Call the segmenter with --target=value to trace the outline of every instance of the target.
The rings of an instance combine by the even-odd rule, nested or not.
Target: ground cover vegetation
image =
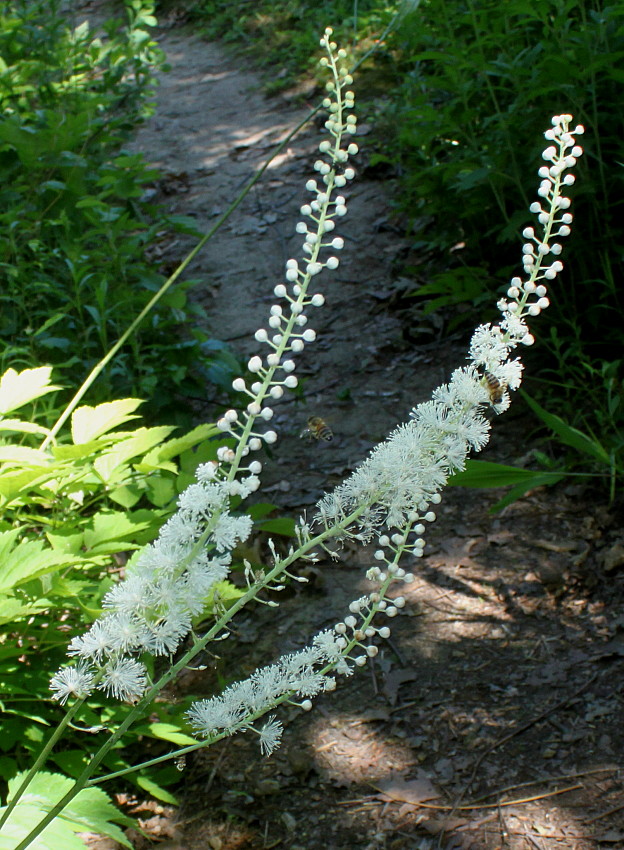
[[[192,230],[188,222],[167,216],[143,200],[144,187],[158,175],[138,156],[125,153],[122,146],[133,128],[149,114],[154,70],[164,61],[150,35],[152,4],[136,0],[119,9],[127,18],[108,21],[100,38],[83,23],[74,27],[70,12],[55,0],[34,3],[6,3],[0,11],[0,219],[0,559],[0,697],[3,715],[0,742],[0,777],[4,783],[31,762],[56,714],[52,704],[40,700],[51,665],[64,654],[65,631],[88,626],[101,611],[101,600],[130,553],[151,540],[174,509],[179,487],[192,480],[197,463],[213,458],[218,447],[207,442],[215,427],[206,424],[174,433],[170,405],[180,391],[192,395],[198,380],[204,393],[212,363],[203,346],[219,351],[219,345],[187,322],[199,316],[187,304],[188,282],[168,293],[164,277],[149,260],[149,249],[176,227]],[[92,705],[86,719],[93,737],[69,734],[49,764],[70,777],[80,771],[93,744],[116,716],[104,700]],[[149,720],[127,740],[183,741],[179,718],[167,708],[154,706]],[[160,291],[162,300],[106,369],[105,356],[132,321]],[[165,787],[178,777],[172,767],[136,779],[153,795],[172,800]],[[78,406],[80,395],[67,399],[89,372],[89,405]],[[106,759],[111,769],[127,766],[134,757],[118,749]],[[92,800],[94,822],[104,832],[110,810]],[[140,406],[149,412],[150,426],[134,423]],[[131,390],[149,401],[135,396],[111,400]],[[223,584],[219,592],[226,601],[231,591]],[[228,364],[221,360],[220,375],[228,375]]]
[[[552,438],[534,457],[542,471],[583,472],[600,476],[612,500],[624,465],[624,402],[621,317],[623,308],[621,290],[624,233],[621,214],[624,153],[621,102],[624,3],[576,0],[515,0],[502,4],[489,0],[426,0],[394,3],[337,1],[321,5],[305,0],[220,3],[216,0],[185,0],[181,4],[209,35],[233,42],[266,67],[269,90],[286,88],[307,71],[315,20],[329,18],[349,50],[352,66],[366,57],[358,89],[365,117],[373,121],[376,149],[368,163],[397,182],[397,212],[412,240],[412,254],[397,272],[402,294],[414,299],[409,321],[427,329],[427,316],[444,314],[447,332],[470,327],[497,290],[500,270],[512,269],[522,221],[513,198],[529,199],[541,117],[566,108],[592,127],[577,203],[584,226],[572,238],[576,262],[568,291],[551,293],[557,319],[534,353],[526,414]],[[501,472],[475,471],[474,484],[518,483]]]

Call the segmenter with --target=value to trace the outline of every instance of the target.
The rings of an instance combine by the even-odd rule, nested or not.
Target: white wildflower
[[[93,691],[94,675],[82,664],[80,663],[72,667],[66,667],[58,671],[52,678],[50,684],[50,689],[53,691],[52,698],[63,705],[70,696],[79,698],[83,698],[89,695]]]

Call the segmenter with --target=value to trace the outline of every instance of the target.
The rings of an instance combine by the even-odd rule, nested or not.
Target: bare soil
[[[440,507],[415,584],[399,590],[409,601],[373,663],[317,702],[312,712],[281,712],[286,728],[282,748],[266,760],[251,735],[235,737],[189,759],[178,788],[179,811],[122,795],[147,835],[131,835],[136,850],[154,845],[171,850],[321,850],[508,850],[624,848],[623,732],[621,719],[624,694],[624,553],[620,517],[580,488],[564,486],[533,492],[495,516],[488,513],[500,493],[449,489]],[[349,213],[341,230],[346,246],[341,266],[322,283],[328,303],[312,321],[320,339],[301,356],[302,396],[276,404],[277,447],[265,462],[263,498],[278,505],[283,515],[311,507],[323,491],[335,485],[466,357],[462,346],[439,339],[413,344],[405,317],[389,303],[407,246],[392,211],[392,183],[371,179],[364,168],[348,194]],[[164,172],[158,190],[171,211],[190,215],[206,230],[307,110],[285,97],[266,99],[258,77],[219,45],[205,43],[185,26],[174,23],[157,34],[173,70],[161,76],[157,113],[138,133],[131,146]],[[274,285],[282,280],[285,259],[300,254],[294,227],[320,136],[312,125],[299,132],[189,270],[199,280],[195,297],[208,309],[210,334],[229,343],[243,359],[256,352],[255,329],[266,325]],[[304,644],[314,633],[344,617],[349,601],[366,592],[371,552],[348,546],[337,563],[325,562],[309,573],[309,586],[285,591],[276,610],[259,606],[237,622],[237,641],[206,661],[208,668],[179,681],[179,693],[212,694],[219,675],[234,680]],[[487,459],[517,461],[528,449],[528,422],[512,410],[495,425]],[[321,446],[298,438],[309,415],[321,415],[333,426],[334,440]],[[179,240],[166,246],[162,261],[171,265],[193,244]],[[207,401],[201,412],[212,420],[219,410]],[[253,543],[258,558],[267,550],[261,538]],[[359,140],[366,163],[366,131]]]

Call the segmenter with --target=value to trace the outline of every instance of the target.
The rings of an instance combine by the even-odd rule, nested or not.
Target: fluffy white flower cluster
[[[216,584],[227,576],[231,559],[230,552],[238,542],[247,539],[253,523],[248,516],[232,516],[228,509],[228,488],[226,483],[210,481],[215,466],[211,464],[198,468],[198,483],[191,485],[179,498],[177,512],[162,528],[156,541],[146,547],[129,567],[126,578],[107,593],[102,604],[108,612],[94,623],[84,635],[72,638],[67,654],[78,659],[77,667],[61,669],[52,679],[53,698],[64,704],[69,696],[85,696],[96,686],[120,700],[136,701],[143,693],[148,683],[147,669],[135,656],[172,654],[191,630],[193,618],[202,613]]]
[[[390,581],[400,579],[406,582],[413,582],[413,576],[397,569],[391,579],[377,570],[370,572],[371,578],[383,582],[381,592],[374,592],[351,603],[349,615],[331,629],[325,630],[316,635],[310,645],[299,651],[284,656],[276,663],[257,670],[247,679],[233,684],[217,696],[195,702],[186,714],[198,737],[214,738],[253,728],[253,721],[284,701],[293,703],[295,698],[304,700],[296,704],[308,711],[312,706],[310,699],[322,692],[333,691],[337,684],[331,672],[348,676],[352,675],[354,666],[361,667],[378,652],[376,646],[366,643],[376,636],[390,637],[389,627],[373,627],[371,621],[374,615],[381,612],[392,618],[405,603],[404,598],[387,599],[384,594]],[[268,754],[278,745],[282,727],[272,720],[259,732],[262,751]],[[353,656],[353,650],[358,646],[364,651]]]
[[[513,278],[507,296],[497,304],[504,317],[499,325],[484,325],[477,328],[471,340],[468,365],[455,370],[450,381],[434,391],[432,400],[418,405],[412,412],[410,421],[398,427],[347,480],[319,502],[313,522],[327,529],[353,516],[353,524],[342,532],[365,540],[381,533],[378,560],[387,560],[384,549],[410,551],[417,557],[423,555],[425,522],[436,518],[430,506],[439,503],[441,490],[450,475],[464,468],[468,453],[482,449],[489,440],[490,423],[484,414],[489,406],[498,414],[510,407],[509,391],[517,389],[521,383],[522,365],[518,358],[510,359],[511,352],[519,343],[530,345],[533,341],[525,317],[538,315],[548,304],[545,285],[537,281],[553,279],[563,267],[559,260],[549,261],[548,256],[561,254],[562,245],[550,241],[552,235],[564,236],[570,233],[569,198],[562,196],[562,188],[575,182],[573,176],[564,173],[574,166],[582,151],[573,137],[584,132],[582,125],[569,130],[572,115],[559,115],[552,119],[552,128],[545,132],[546,139],[555,143],[544,151],[543,157],[552,164],[539,170],[542,181],[539,194],[549,204],[545,210],[539,202],[530,206],[537,213],[542,232],[538,239],[532,227],[524,231],[525,238],[532,240],[523,246],[523,263],[527,279]]]

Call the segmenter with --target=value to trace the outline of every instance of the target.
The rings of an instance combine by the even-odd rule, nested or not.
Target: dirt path
[[[291,850],[453,850],[541,850],[624,846],[622,779],[622,633],[618,605],[624,597],[621,574],[601,571],[600,556],[611,542],[607,520],[569,489],[526,497],[495,519],[485,513],[497,495],[451,491],[445,497],[406,609],[369,672],[356,675],[309,714],[287,713],[284,746],[269,760],[259,758],[257,743],[241,735],[189,760],[179,793],[183,803],[177,824],[158,812],[144,824],[154,837],[169,837],[168,850],[287,848]],[[287,509],[309,505],[339,480],[462,360],[463,354],[441,345],[434,349],[405,344],[402,325],[384,303],[403,244],[389,222],[389,186],[360,177],[353,185],[342,235],[347,243],[339,273],[327,276],[327,307],[318,312],[319,341],[302,358],[303,398],[277,405],[275,423],[281,439],[264,472],[264,496]],[[261,94],[259,80],[237,60],[183,29],[162,32],[160,42],[173,69],[160,82],[157,115],[139,131],[133,146],[165,173],[161,185],[171,211],[193,216],[201,230],[209,227],[272,149],[301,118],[302,110]],[[245,358],[256,351],[252,333],[266,322],[274,285],[282,280],[285,259],[300,254],[294,226],[319,139],[314,127],[300,133],[204,251],[189,274],[201,280],[196,293],[210,315],[210,331]],[[339,565],[321,564],[305,593],[285,594],[281,608],[251,612],[238,622],[237,642],[222,659],[206,659],[211,669],[180,682],[180,692],[209,693],[217,675],[230,680],[303,644],[313,633],[343,617],[349,601],[363,592],[370,553],[348,547]],[[321,448],[308,446],[297,436],[310,414],[322,415],[332,424],[336,439]],[[509,453],[524,451],[521,422],[494,442]],[[167,260],[182,256],[184,245],[178,241]],[[136,835],[136,848],[148,846]]]
[[[383,183],[358,179],[348,194],[349,213],[339,231],[346,243],[339,270],[320,282],[328,304],[311,317],[319,339],[302,356],[297,373],[302,381],[302,395],[276,406],[275,426],[280,436],[279,461],[268,464],[264,484],[277,502],[291,507],[316,501],[330,473],[341,475],[355,465],[443,376],[441,365],[427,370],[433,354],[405,346],[399,321],[380,308],[389,293],[394,273],[393,259],[403,246],[389,220],[389,191]],[[260,90],[260,80],[217,47],[185,31],[167,32],[160,41],[174,70],[160,78],[157,116],[139,132],[133,146],[164,172],[163,186],[173,212],[193,216],[200,230],[207,230],[287,134],[310,110],[292,107],[279,98],[265,99]],[[301,239],[294,231],[320,138],[313,124],[300,132],[270,166],[265,175],[189,269],[189,277],[201,279],[194,294],[208,312],[210,334],[230,344],[243,360],[259,349],[252,336],[258,327],[266,327],[274,284],[282,281],[286,259],[301,256]],[[297,439],[310,415],[320,415],[331,423],[336,439],[317,453]],[[181,256],[181,243],[172,247],[175,258]],[[216,408],[208,406],[205,412],[214,417]]]

